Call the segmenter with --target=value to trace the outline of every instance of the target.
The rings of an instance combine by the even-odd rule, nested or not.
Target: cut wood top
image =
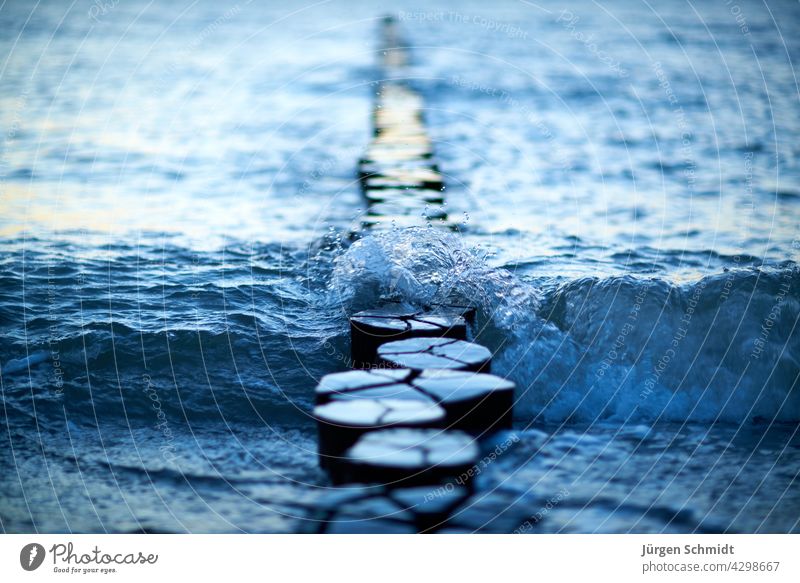
[[[477,460],[479,451],[474,439],[462,431],[444,431],[433,429],[387,429],[368,433],[361,437],[355,445],[346,452],[346,457],[351,463],[421,470],[432,467],[452,466],[453,467],[474,464]]]
[[[321,403],[336,400],[372,399],[377,398],[429,401],[445,404],[480,399],[497,392],[513,392],[516,386],[513,382],[491,374],[443,369],[428,370],[417,372],[410,369],[371,369],[329,374],[322,378],[316,388],[317,401]]]
[[[491,352],[483,346],[469,342],[447,338],[413,338],[386,343],[378,348],[378,354],[379,360],[398,367],[418,370],[431,369],[480,370],[488,367],[491,360]]]
[[[335,401],[315,407],[314,414],[317,420],[333,425],[344,427],[377,428],[395,425],[404,425],[429,426],[443,421],[445,416],[444,410],[433,402],[425,402],[420,400],[400,399],[360,399],[356,400]]]

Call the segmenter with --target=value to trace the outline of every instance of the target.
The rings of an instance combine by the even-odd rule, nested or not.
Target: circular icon
[[[37,543],[30,543],[23,547],[20,553],[20,563],[23,569],[27,571],[34,571],[42,564],[45,558],[45,550],[43,546]]]

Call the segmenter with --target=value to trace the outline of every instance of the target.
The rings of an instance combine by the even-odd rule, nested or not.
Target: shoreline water
[[[523,532],[798,532],[798,402],[800,278],[797,232],[800,198],[792,63],[800,58],[795,40],[783,39],[767,11],[748,6],[745,14],[699,6],[699,19],[668,4],[656,16],[646,8],[612,3],[607,14],[576,4],[569,21],[514,5],[461,4],[459,22],[416,17],[405,24],[412,45],[426,47],[426,59],[411,64],[447,184],[448,216],[464,218],[454,239],[406,230],[352,244],[346,236],[361,207],[353,159],[368,142],[374,76],[371,26],[337,2],[293,15],[251,2],[231,12],[200,1],[167,33],[160,14],[137,1],[108,3],[105,13],[63,12],[57,3],[40,7],[20,35],[0,39],[11,55],[0,75],[2,128],[0,307],[3,428],[0,518],[3,530],[15,532],[298,532],[312,519],[326,482],[316,465],[311,393],[320,376],[346,366],[348,315],[382,297],[417,302],[449,294],[477,301],[480,339],[498,353],[492,366],[518,383],[514,444],[480,471],[480,490],[520,505],[530,516]],[[14,5],[0,11],[11,32],[27,21],[26,7]],[[795,7],[771,6],[777,22],[797,21]],[[452,10],[448,4],[433,3],[430,14]]]

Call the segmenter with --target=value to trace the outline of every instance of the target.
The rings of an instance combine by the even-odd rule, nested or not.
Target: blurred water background
[[[479,476],[480,491],[522,501],[533,516],[555,499],[531,532],[786,532],[800,529],[800,392],[800,270],[800,157],[797,77],[799,6],[796,2],[571,2],[562,8],[528,2],[413,2],[219,3],[205,0],[159,4],[137,0],[4,3],[0,9],[0,249],[0,357],[3,411],[0,417],[0,527],[6,532],[293,532],[303,529],[326,485],[315,459],[312,389],[320,376],[345,367],[348,313],[387,297],[413,302],[465,297],[479,304],[479,337],[496,352],[494,371],[518,382],[515,431],[521,440]],[[353,166],[369,139],[369,115],[378,77],[375,34],[379,17],[394,10],[414,54],[409,80],[425,97],[427,121],[446,177],[449,212],[464,224],[457,236],[424,227],[350,242],[348,235],[363,208]]]

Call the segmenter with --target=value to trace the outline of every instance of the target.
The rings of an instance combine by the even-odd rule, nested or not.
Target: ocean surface
[[[294,532],[306,529],[327,483],[317,464],[311,393],[321,375],[346,368],[349,313],[388,297],[412,303],[468,299],[478,305],[477,337],[495,352],[493,371],[518,383],[514,430],[519,441],[478,476],[479,491],[519,500],[530,508],[531,532],[787,532],[800,530],[800,267],[800,112],[795,64],[800,60],[800,3],[787,1],[570,2],[567,11],[529,2],[369,2],[253,3],[101,1],[0,3],[0,391],[0,530],[7,532]],[[363,207],[353,169],[370,136],[369,116],[379,74],[375,51],[378,19],[388,10],[397,13],[414,58],[407,75],[426,100],[428,124],[446,180],[449,212],[463,223],[459,235],[425,227],[350,238]]]

